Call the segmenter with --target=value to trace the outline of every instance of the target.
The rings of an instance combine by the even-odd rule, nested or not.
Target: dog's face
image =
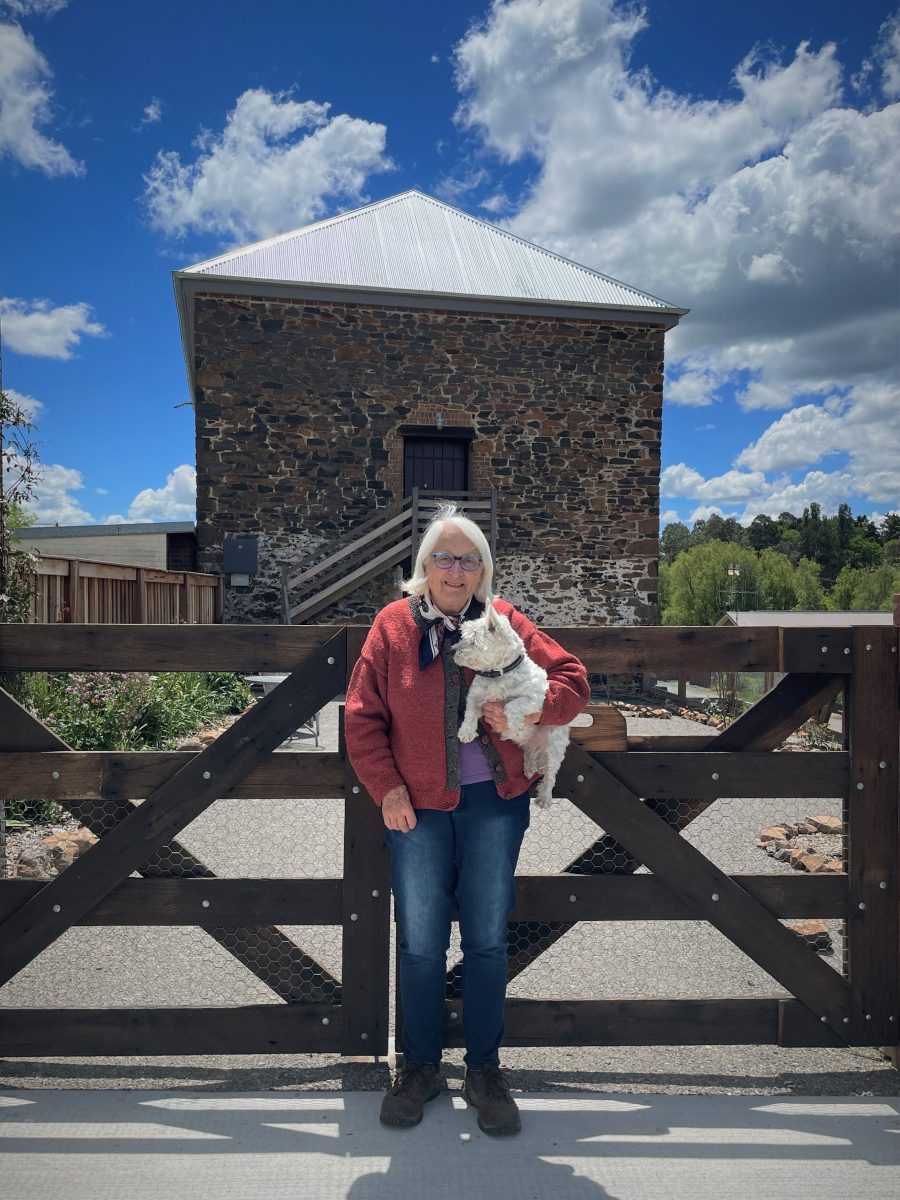
[[[488,604],[482,617],[471,621],[464,621],[460,628],[460,639],[454,650],[454,656],[457,663],[475,670],[500,670],[524,651],[524,643],[512,627],[508,619]]]

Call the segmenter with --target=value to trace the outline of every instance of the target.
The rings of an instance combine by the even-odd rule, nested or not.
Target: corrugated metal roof
[[[894,617],[890,611],[827,611],[807,610],[803,611],[785,610],[761,610],[759,611],[727,611],[720,625],[727,620],[732,624],[741,627],[845,627],[869,625],[891,625]]]
[[[368,206],[232,251],[186,269],[186,274],[447,295],[539,301],[680,313],[686,311],[543,249],[414,189]]]

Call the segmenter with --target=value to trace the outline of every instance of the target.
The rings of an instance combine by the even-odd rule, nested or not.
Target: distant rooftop
[[[235,279],[297,282],[353,288],[384,289],[400,292],[511,299],[644,310],[683,315],[685,311],[653,296],[541,248],[415,189],[370,205],[229,252],[186,269],[178,275],[220,276]]]
[[[807,610],[803,611],[785,610],[763,610],[759,611],[728,611],[719,623],[743,627],[801,627],[806,626],[823,627],[848,627],[856,625],[893,625],[893,615],[891,611],[829,611]]]
[[[192,533],[196,530],[193,522],[144,522],[140,523],[106,524],[102,525],[34,525],[19,531],[18,537],[26,536],[30,539],[39,540],[46,538],[114,536],[118,535]]]

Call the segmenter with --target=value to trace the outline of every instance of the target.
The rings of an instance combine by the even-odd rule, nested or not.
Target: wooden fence
[[[39,623],[154,624],[209,624],[222,622],[223,580],[220,576],[47,556],[41,556],[32,575],[33,594],[31,607],[32,621]]]
[[[520,876],[511,929],[518,950],[509,974],[521,971],[578,922],[702,920],[711,924],[782,986],[783,994],[728,998],[510,999],[505,1038],[509,1045],[777,1044],[784,1046],[897,1046],[900,1002],[900,915],[898,901],[898,629],[880,626],[848,629],[570,628],[547,631],[598,673],[674,672],[698,663],[718,671],[786,672],[784,680],[720,735],[629,739],[627,751],[571,745],[555,790],[599,826],[592,842],[559,874]],[[53,880],[0,880],[0,984],[7,982],[73,925],[196,925],[271,989],[279,1003],[234,1007],[0,1009],[0,1054],[11,1056],[338,1052],[348,1055],[384,1054],[388,1046],[389,875],[380,816],[342,753],[272,753],[290,732],[343,690],[367,630],[353,627],[131,626],[0,626],[0,670],[292,671],[289,677],[201,753],[76,753],[4,694],[0,694],[0,799],[52,797],[101,837],[87,853]],[[344,807],[344,879],[221,879],[175,840],[180,831],[218,798],[310,798]],[[680,834],[720,797],[840,797],[848,833],[845,870],[834,874],[727,874]],[[847,717],[845,750],[775,754],[786,737],[842,690]],[[846,924],[847,970],[827,963],[781,922],[794,917],[837,918]],[[336,925],[342,929],[342,966],[339,981],[284,932],[284,926]],[[462,1042],[461,1005],[450,970],[445,1027],[447,1045]],[[277,968],[260,972],[260,945]]]

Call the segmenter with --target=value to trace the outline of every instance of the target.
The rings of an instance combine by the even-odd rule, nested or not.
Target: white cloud
[[[118,514],[106,517],[104,523],[113,524],[132,522],[175,521],[195,521],[196,507],[196,472],[193,466],[182,464],[169,473],[165,485],[159,488],[147,488],[138,493],[130,505],[127,517]]]
[[[705,501],[716,501],[733,504],[746,501],[765,491],[767,486],[764,474],[759,471],[749,471],[732,470],[707,480],[697,471],[680,462],[663,470],[661,477],[661,492],[667,496],[684,496]]]
[[[6,9],[13,17],[41,16],[50,17],[63,10],[68,4],[70,0],[1,0],[0,9]]]
[[[22,354],[68,360],[84,336],[106,336],[105,327],[91,319],[91,307],[83,302],[53,308],[46,300],[26,301],[15,298],[2,298],[0,302],[4,340],[9,349]]]
[[[430,60],[432,64],[436,64],[441,61],[440,56],[436,53],[431,53]]]
[[[863,497],[868,504],[897,509],[900,474],[900,439],[898,393],[886,385],[864,385],[843,397],[831,396],[823,404],[808,403],[783,414],[736,457],[734,469],[708,479],[684,462],[666,468],[661,475],[661,492],[666,497],[687,497],[707,508],[716,503],[743,506],[739,519],[746,524],[758,513],[799,512],[814,501],[828,514],[851,497]],[[828,459],[836,459],[833,469],[824,469]]]
[[[34,423],[44,408],[43,402],[31,396],[23,394],[12,388],[5,388],[4,391],[7,397],[22,410],[27,420]]]
[[[725,516],[724,512],[718,506],[711,506],[701,505],[694,509],[688,518],[686,523],[691,526],[698,521],[707,521],[712,515]]]
[[[237,240],[270,236],[323,217],[329,204],[365,202],[363,191],[368,176],[392,169],[391,161],[385,154],[386,126],[345,115],[329,116],[329,105],[312,101],[296,102],[283,93],[273,94],[263,89],[251,89],[240,95],[220,134],[203,130],[196,140],[197,159],[183,163],[177,151],[160,152],[146,176],[144,200],[151,225],[168,235],[181,236],[190,231],[221,234]]]
[[[445,176],[435,187],[435,194],[448,203],[455,204],[464,196],[478,187],[488,178],[488,171],[475,168],[463,172],[456,176]]]
[[[479,207],[486,211],[497,214],[510,210],[513,206],[507,195],[502,191],[497,191],[479,203]]]
[[[846,457],[847,465],[840,476],[848,481],[847,494],[861,495],[876,503],[896,504],[900,485],[900,392],[888,385],[868,384],[855,389],[845,398],[832,397],[827,405],[807,404],[785,413],[736,458],[737,466],[769,472],[809,467],[836,453]]]
[[[27,168],[43,171],[47,176],[79,175],[84,172],[83,165],[76,161],[66,148],[40,131],[52,118],[53,91],[48,81],[52,75],[49,63],[26,32],[17,24],[0,24],[0,159],[7,156]]]
[[[660,530],[661,530],[671,523],[680,522],[680,517],[676,510],[672,509],[668,509],[660,514]]]
[[[653,18],[653,7],[629,8],[610,0],[495,0],[483,22],[468,33],[456,50],[456,79],[462,95],[457,121],[482,137],[486,155],[537,166],[532,183],[506,225],[513,233],[693,310],[666,340],[671,365],[694,364],[686,375],[674,370],[665,395],[673,404],[709,404],[717,387],[743,387],[745,408],[782,407],[865,380],[884,381],[895,368],[900,214],[900,102],[858,110],[846,105],[836,47],[801,44],[781,61],[755,50],[733,68],[734,99],[697,101],[660,86],[633,59],[640,51],[639,31]],[[878,52],[885,96],[900,95],[900,35],[893,20],[884,26]]]
[[[153,97],[148,105],[144,107],[142,118],[139,124],[134,129],[139,131],[148,125],[161,122],[162,112],[162,103],[159,98]]]
[[[780,251],[775,251],[752,256],[749,264],[743,271],[749,281],[777,285],[789,282],[798,282],[802,274],[797,267],[790,263]]]
[[[40,468],[41,477],[28,508],[36,517],[39,524],[50,525],[54,524],[67,525],[93,523],[93,517],[71,493],[83,490],[84,486],[82,473],[76,469],[57,464],[42,464]]]
[[[673,374],[671,370],[666,375],[664,397],[667,403],[691,407],[702,407],[711,405],[717,399],[716,392],[727,379],[726,374],[706,366],[692,366],[686,359],[680,374]]]
[[[889,99],[896,99],[900,94],[900,13],[896,13],[886,19],[880,29],[878,40],[871,57],[864,62],[861,72],[852,82],[860,90],[865,90],[873,76],[877,76],[877,82],[884,96]]]
[[[675,465],[667,467],[662,471],[660,485],[662,493],[668,496],[693,496],[697,487],[703,484],[703,477],[698,471],[680,463]]]

